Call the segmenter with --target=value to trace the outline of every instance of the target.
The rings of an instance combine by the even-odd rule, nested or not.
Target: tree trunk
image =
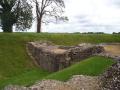
[[[41,33],[42,22],[42,18],[40,17],[38,17],[37,22],[37,33]]]
[[[11,12],[9,11],[5,11],[1,16],[1,24],[3,32],[12,32],[12,28],[14,23],[13,20],[14,17],[13,16]]]
[[[13,24],[3,24],[2,27],[3,32],[10,32],[11,34],[12,30]]]

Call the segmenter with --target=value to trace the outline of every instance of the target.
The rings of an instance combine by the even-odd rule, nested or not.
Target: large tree
[[[43,23],[48,23],[52,21],[57,20],[57,21],[60,20],[68,20],[67,17],[63,16],[62,15],[64,11],[63,10],[65,7],[64,1],[62,0],[33,0],[35,4],[36,8],[36,12],[37,22],[37,33],[40,33],[41,31],[42,22]]]
[[[32,24],[32,7],[28,2],[27,0],[0,0],[0,25],[2,28],[3,32],[11,32],[13,31],[12,27],[13,29],[13,25],[15,25],[17,30],[25,30],[26,28],[30,28],[30,27]]]

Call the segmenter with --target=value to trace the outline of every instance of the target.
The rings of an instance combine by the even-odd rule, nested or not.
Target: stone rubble
[[[103,90],[120,90],[120,57],[119,60],[108,69],[101,77],[101,82],[102,80],[101,87],[103,87]]]
[[[15,86],[13,85],[5,87],[5,89],[3,90],[101,90],[99,86],[99,81],[98,77],[93,77],[81,75],[76,75],[74,76],[69,80],[66,82],[59,81],[55,80],[43,80],[39,82],[36,83],[36,84],[29,87],[25,87]]]
[[[30,90],[26,87],[16,85],[10,85],[6,86],[3,90]]]
[[[100,82],[99,78],[94,76],[95,77],[81,75],[76,75],[74,76],[68,81],[66,83],[76,88],[74,89],[76,90],[101,90],[100,86]]]
[[[69,85],[64,82],[59,81],[55,80],[43,80],[39,82],[39,83],[32,86],[29,88],[32,90],[36,89],[37,90],[75,90],[75,88],[73,88],[73,87]]]

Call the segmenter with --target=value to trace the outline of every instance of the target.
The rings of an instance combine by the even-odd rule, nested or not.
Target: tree
[[[30,27],[32,24],[32,6],[26,1],[28,0],[0,0],[0,25],[2,28],[3,32],[10,32],[14,31],[12,29],[13,25],[15,25],[17,30],[24,30],[28,28],[30,28]]]
[[[37,33],[40,33],[41,31],[42,22],[43,23],[48,23],[52,21],[54,21],[55,18],[57,20],[55,21],[62,20],[68,20],[68,18],[64,16],[63,15],[62,17],[63,11],[64,13],[63,8],[65,8],[65,5],[63,0],[33,0],[35,4],[36,8],[36,12],[37,22]]]

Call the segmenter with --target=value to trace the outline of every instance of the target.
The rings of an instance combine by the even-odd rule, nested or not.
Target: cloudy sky
[[[65,15],[69,18],[69,22],[65,23],[66,22],[57,24],[50,23],[49,25],[43,25],[42,30],[42,32],[74,32],[102,32],[109,33],[116,32],[120,32],[120,0],[64,0],[66,5],[65,11]],[[28,31],[31,32],[36,32],[36,24],[34,21],[32,28]]]
[[[69,22],[65,23],[57,24],[50,23],[49,25],[43,27],[42,30],[44,32],[104,32],[109,33],[116,32],[120,32],[120,0],[65,0],[66,7],[65,12],[66,10],[65,15],[69,17]],[[31,31],[35,31],[35,24],[34,24],[31,30]]]

